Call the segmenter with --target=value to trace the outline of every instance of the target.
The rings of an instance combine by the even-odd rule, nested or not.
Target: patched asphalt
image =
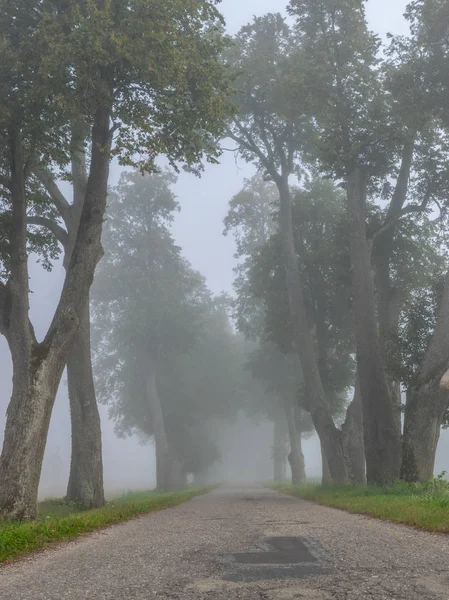
[[[0,567],[0,600],[148,600],[152,598],[198,600],[292,600],[296,599],[311,600],[418,600],[449,599],[449,536],[433,534],[305,502],[260,487],[248,488],[222,488],[172,509],[150,514],[77,539]]]

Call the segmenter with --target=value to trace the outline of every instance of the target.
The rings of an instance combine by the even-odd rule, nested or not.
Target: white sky
[[[223,219],[226,214],[228,202],[241,187],[244,178],[252,175],[252,168],[239,159],[236,165],[233,154],[227,153],[222,156],[220,166],[208,166],[204,175],[199,180],[191,176],[181,175],[176,190],[182,209],[175,225],[175,235],[187,258],[207,279],[210,288],[217,294],[223,291],[232,292],[233,268],[234,262],[233,255],[234,249],[232,240],[222,236]],[[397,33],[407,33],[407,26],[403,14],[408,0],[369,0],[367,4],[367,14],[372,30],[384,37],[388,32]],[[271,11],[285,12],[286,0],[223,0],[219,8],[225,16],[229,32],[234,33],[252,19],[253,15],[259,16]]]

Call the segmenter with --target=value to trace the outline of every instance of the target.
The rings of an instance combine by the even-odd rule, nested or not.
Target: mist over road
[[[311,599],[364,600],[424,600],[448,598],[449,580],[449,538],[342,512],[308,503],[261,488],[221,488],[206,496],[197,498],[176,508],[151,514],[4,566],[0,570],[0,599],[5,600],[147,600],[151,598],[198,600],[264,599],[268,600]]]

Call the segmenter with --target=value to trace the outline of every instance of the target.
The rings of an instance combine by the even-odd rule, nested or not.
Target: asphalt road
[[[435,535],[307,503],[260,488],[248,489],[225,488],[195,499],[178,507],[149,515],[44,551],[0,568],[0,600],[149,600],[153,598],[197,600],[263,599],[268,600],[364,600],[410,600],[449,599],[449,536]]]

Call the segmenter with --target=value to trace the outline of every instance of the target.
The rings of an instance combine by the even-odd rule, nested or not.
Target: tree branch
[[[242,136],[237,135],[229,129],[227,131],[227,136],[243,147],[248,151],[253,153],[259,160],[263,166],[273,178],[279,178],[279,174],[277,171],[275,166],[253,141],[251,138],[250,132],[235,118],[234,123]]]
[[[69,228],[71,220],[71,207],[57,185],[53,176],[49,171],[42,169],[33,169],[33,173],[45,188],[47,191],[65,223],[67,228]]]
[[[379,236],[388,231],[399,222],[402,217],[408,214],[419,213],[425,211],[428,205],[432,195],[429,189],[426,195],[421,204],[412,204],[407,206],[403,208],[394,215],[389,219],[380,227],[375,231],[371,233],[371,241],[374,242]]]
[[[11,189],[11,182],[8,178],[4,176],[0,176],[0,186],[4,187],[9,190]]]
[[[68,242],[68,235],[66,231],[56,222],[51,219],[45,217],[37,216],[27,217],[27,224],[32,225],[40,226],[45,228],[52,232],[65,249]]]

